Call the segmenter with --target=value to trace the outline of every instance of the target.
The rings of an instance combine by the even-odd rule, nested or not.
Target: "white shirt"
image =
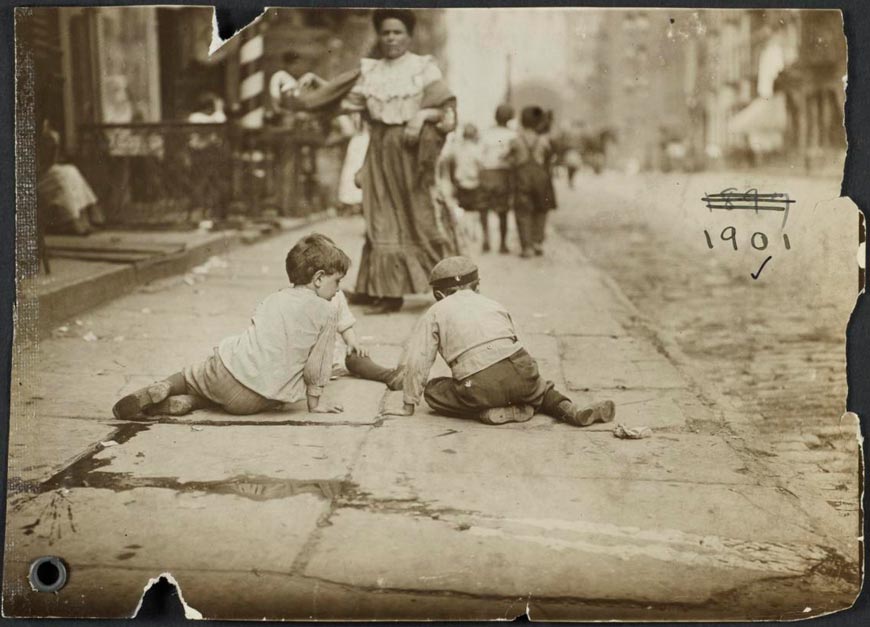
[[[225,366],[240,383],[267,398],[287,402],[294,402],[304,399],[306,394],[318,397],[330,378],[337,314],[336,307],[307,288],[294,287],[283,289],[266,297],[258,307],[247,330],[240,335],[224,339],[219,346],[219,355]]]
[[[482,133],[481,142],[481,164],[484,169],[505,169],[510,168],[511,164],[508,158],[515,140],[517,136],[516,132],[506,127],[497,126],[486,130]]]
[[[419,320],[406,346],[403,360],[406,370],[404,381],[404,403],[419,404],[423,389],[437,354],[441,355],[450,367],[455,380],[462,380],[513,354],[522,348],[520,344],[510,315],[501,304],[469,289],[462,289],[435,303]],[[492,346],[486,346],[497,340],[507,340]],[[480,347],[488,350],[473,350]]]
[[[357,110],[367,109],[371,119],[391,125],[401,125],[411,120],[421,108],[425,88],[442,78],[442,73],[431,56],[421,56],[409,52],[396,59],[362,59],[360,77],[348,95],[343,108]]]

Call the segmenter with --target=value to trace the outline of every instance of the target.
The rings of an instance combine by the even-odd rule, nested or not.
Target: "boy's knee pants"
[[[553,383],[545,380],[540,376],[536,361],[522,348],[516,353],[461,381],[448,377],[441,377],[430,380],[425,387],[424,398],[431,408],[440,414],[474,418],[484,409],[524,404],[531,405],[537,411],[559,418],[559,403],[568,399],[556,390]]]
[[[183,371],[184,378],[187,386],[187,393],[203,398],[218,405],[230,414],[241,415],[249,415],[274,409],[281,405],[281,402],[266,398],[237,381],[226,367],[220,357],[217,348],[214,353],[202,363],[187,367]]]

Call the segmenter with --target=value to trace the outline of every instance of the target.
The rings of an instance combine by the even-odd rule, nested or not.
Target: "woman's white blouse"
[[[396,59],[362,59],[360,77],[346,98],[344,104],[345,110],[367,110],[370,119],[391,125],[400,125],[410,121],[421,108],[424,89],[432,83],[442,79],[442,73],[431,56],[407,53]]]

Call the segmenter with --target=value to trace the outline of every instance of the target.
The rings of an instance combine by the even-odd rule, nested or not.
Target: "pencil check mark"
[[[753,273],[751,273],[752,279],[757,280],[765,266],[772,258],[772,256],[768,256],[764,261],[759,268],[757,272]]]

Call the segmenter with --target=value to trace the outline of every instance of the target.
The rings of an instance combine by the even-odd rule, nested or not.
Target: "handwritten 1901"
[[[781,212],[783,216],[781,231],[786,226],[790,204],[797,202],[784,193],[760,193],[754,188],[742,192],[733,187],[716,194],[707,194],[702,198],[710,212],[717,210],[731,211],[738,210],[749,210],[759,214],[759,212]],[[762,232],[754,232],[750,238],[750,247],[760,251],[767,249],[769,240],[767,235]],[[721,232],[719,237],[722,241],[731,242],[734,251],[738,250],[737,231],[734,226],[727,226]],[[714,244],[709,231],[703,230],[708,247],[713,250]],[[786,251],[791,248],[790,240],[785,232],[781,234]]]

